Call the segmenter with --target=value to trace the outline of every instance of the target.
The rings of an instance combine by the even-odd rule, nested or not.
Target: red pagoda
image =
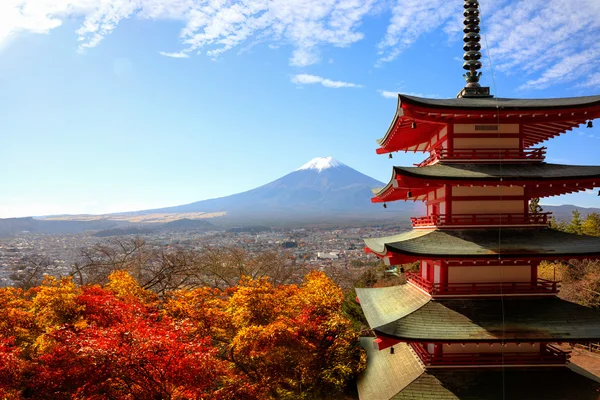
[[[569,363],[569,354],[556,345],[600,341],[600,311],[559,299],[560,283],[538,277],[538,265],[544,260],[600,259],[600,238],[573,235],[549,228],[549,213],[530,212],[530,200],[592,189],[600,186],[600,166],[576,166],[545,163],[545,147],[537,147],[540,143],[585,124],[592,128],[592,120],[600,116],[600,96],[536,100],[493,98],[488,88],[479,85],[481,63],[478,0],[465,0],[464,55],[467,85],[455,99],[429,99],[400,95],[396,114],[389,129],[379,143],[378,154],[398,152],[429,152],[427,159],[414,167],[394,167],[391,181],[383,188],[374,190],[373,202],[382,203],[400,200],[425,201],[426,216],[412,218],[413,230],[396,236],[365,240],[368,252],[375,254],[391,266],[420,262],[419,273],[406,273],[407,284],[389,288],[356,289],[358,299],[376,338],[362,338],[368,353],[368,367],[358,381],[359,396],[362,400],[395,399],[600,399],[600,379]]]

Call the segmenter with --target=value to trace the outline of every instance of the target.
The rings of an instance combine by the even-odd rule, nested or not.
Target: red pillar
[[[536,285],[538,277],[538,263],[533,263],[530,268],[531,268],[531,283],[532,285]]]
[[[447,291],[448,279],[449,272],[448,270],[448,266],[447,262],[443,261],[440,264],[440,282],[442,290],[443,291]]]

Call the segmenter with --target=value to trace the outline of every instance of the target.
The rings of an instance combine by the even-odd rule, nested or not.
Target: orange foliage
[[[0,319],[0,399],[18,399],[30,392],[40,399],[128,399],[151,398],[187,399],[227,399],[312,398],[337,392],[365,366],[365,355],[358,345],[358,337],[342,313],[342,292],[325,274],[316,272],[307,275],[302,286],[290,285],[275,286],[266,278],[257,279],[243,278],[236,287],[225,290],[205,288],[172,292],[163,300],[139,286],[129,274],[120,271],[112,273],[106,286],[77,286],[68,278],[48,278],[39,286],[27,292],[10,288],[0,289],[0,312],[5,318]]]

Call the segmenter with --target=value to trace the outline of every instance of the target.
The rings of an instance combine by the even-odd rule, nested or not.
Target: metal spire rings
[[[479,8],[479,4],[478,0],[465,0],[464,3],[464,24],[465,26],[463,30],[465,34],[463,39],[465,43],[463,47],[465,52],[463,57],[464,61],[463,68],[468,71],[464,76],[468,86],[475,87],[479,86],[478,82],[482,72],[477,72],[482,66],[480,61],[481,57],[481,46],[480,42],[481,38],[479,34],[480,30]]]

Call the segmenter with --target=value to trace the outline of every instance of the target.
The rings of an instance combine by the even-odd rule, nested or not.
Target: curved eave
[[[571,258],[586,259],[600,259],[600,238],[576,235],[549,229],[538,229],[534,231],[527,229],[519,229],[489,228],[484,230],[461,229],[451,230],[414,230],[389,237],[365,239],[365,243],[369,251],[380,257],[403,259],[484,260],[498,260],[499,255],[504,259],[567,259]]]
[[[432,299],[410,284],[407,284],[389,288],[375,289],[358,289],[357,293],[364,313],[370,326],[379,336],[408,341],[455,342],[475,342],[530,341],[554,342],[563,340],[576,341],[596,340],[600,335],[600,311],[589,308],[554,297],[535,298],[527,297],[450,299]]]
[[[475,98],[431,99],[399,94],[399,103],[428,109],[474,111],[472,112],[485,111],[494,111],[498,110],[509,111],[536,111],[572,109],[600,109],[600,95],[565,98],[525,99],[495,98]]]
[[[407,316],[382,326],[374,328],[375,332],[380,332],[394,338],[411,341],[456,342],[480,342],[525,341],[555,342],[564,340],[575,341],[593,341],[600,337],[600,311],[589,308],[554,297],[538,298],[518,298],[512,297],[503,299],[463,299],[433,300]]]
[[[441,187],[443,183],[439,183],[432,185],[426,182],[422,184],[420,181],[415,181],[411,179],[402,179],[395,169],[393,169],[391,178],[387,185],[381,188],[372,189],[373,196],[371,199],[372,203],[379,203],[396,201],[400,200],[409,201],[426,201],[428,192],[436,188]]]
[[[496,182],[501,181],[527,181],[534,182],[543,181],[556,182],[583,179],[597,179],[600,184],[600,166],[584,166],[543,163],[532,165],[494,163],[496,164],[449,164],[439,163],[431,166],[419,167],[394,167],[393,179],[415,178],[420,180],[424,179],[438,181],[467,181],[471,182],[482,181]]]
[[[579,192],[600,187],[600,166],[571,166],[543,163],[536,165],[508,164],[454,164],[446,165],[439,163],[433,166],[419,167],[394,167],[391,180],[384,188],[373,190],[374,196],[371,201],[375,203],[402,200],[425,200],[428,192],[449,183],[455,185],[478,186],[498,186],[501,182],[505,187],[507,181],[511,184],[526,186],[531,197],[546,197]]]
[[[444,122],[428,121],[422,119],[412,113],[409,107],[405,106],[402,100],[402,95],[399,95],[398,100],[397,110],[390,126],[383,137],[376,142],[381,146],[376,150],[377,154],[385,154],[397,151],[418,151],[422,152],[427,150],[427,142],[446,125]],[[417,122],[417,128],[412,127],[413,122]]]
[[[575,365],[571,364],[565,367],[543,368],[524,367],[520,368],[445,368],[426,371],[395,395],[378,398],[374,397],[361,397],[361,400],[412,400],[416,399],[425,400],[492,399],[582,399],[597,400],[600,389],[599,378]],[[381,379],[372,378],[375,383],[379,383]],[[393,365],[391,359],[389,364]]]
[[[376,153],[381,154],[397,151],[426,151],[428,140],[448,123],[466,123],[471,122],[492,123],[496,122],[521,124],[524,136],[524,145],[529,147],[572,130],[586,121],[600,118],[600,96],[591,96],[572,98],[546,99],[514,99],[492,98],[471,99],[467,98],[457,99],[427,99],[399,94],[396,114],[384,137],[378,140],[379,148]],[[417,129],[411,129],[412,121],[417,121]]]
[[[425,370],[425,368],[409,345],[405,343],[399,343],[394,346],[395,352],[377,350],[373,345],[373,337],[361,337],[360,343],[367,353],[367,368],[358,376],[357,385],[360,400],[416,400],[503,399],[597,399],[600,388],[600,378],[576,365],[549,368],[541,367],[497,368],[442,368]]]

